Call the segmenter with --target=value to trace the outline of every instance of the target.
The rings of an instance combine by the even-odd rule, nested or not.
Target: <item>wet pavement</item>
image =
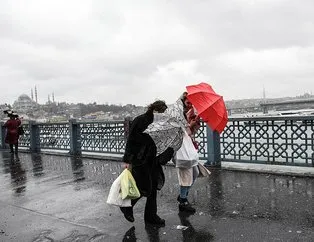
[[[166,182],[165,187],[158,193],[158,214],[166,220],[166,226],[160,228],[144,225],[143,214],[145,199],[141,199],[134,208],[135,223],[131,223],[125,220],[118,208],[106,203],[107,196],[111,184],[121,171],[121,163],[107,160],[83,159],[52,155],[22,153],[17,157],[3,151],[0,155],[0,241],[67,241],[225,241],[314,241],[314,178],[273,175],[244,172],[237,171],[213,170],[211,177],[198,179],[190,193],[190,200],[198,211],[193,215],[179,213],[176,200],[179,188],[175,170],[173,166],[164,167]]]

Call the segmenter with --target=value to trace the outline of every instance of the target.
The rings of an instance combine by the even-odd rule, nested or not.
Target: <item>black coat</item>
[[[123,157],[123,161],[132,165],[132,174],[134,178],[142,196],[148,196],[151,192],[152,188],[157,189],[161,189],[164,184],[165,180],[164,174],[161,165],[167,163],[171,158],[173,154],[173,149],[169,148],[164,152],[156,157],[156,147],[154,142],[151,137],[147,133],[143,133],[147,128],[153,121],[154,117],[153,112],[147,110],[147,112],[135,118],[131,124],[130,131],[126,145],[125,153]]]

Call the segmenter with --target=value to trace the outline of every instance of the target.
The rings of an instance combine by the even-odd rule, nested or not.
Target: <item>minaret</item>
[[[33,89],[31,89],[31,99],[34,100],[33,91]]]
[[[35,87],[35,100],[37,104],[38,102],[37,89],[36,85]]]
[[[48,93],[48,104],[52,103],[51,102],[50,99],[50,95]]]
[[[55,103],[54,92],[52,94],[52,102]]]
[[[266,93],[264,85],[263,87],[263,101],[265,104],[266,100]]]

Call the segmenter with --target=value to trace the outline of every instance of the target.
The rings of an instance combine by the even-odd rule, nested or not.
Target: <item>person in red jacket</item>
[[[6,128],[6,133],[5,142],[9,144],[10,148],[10,153],[11,153],[15,152],[17,155],[18,151],[18,138],[19,140],[18,128],[21,124],[21,120],[19,119],[17,114],[12,112],[8,112],[8,116],[9,118],[4,125]],[[14,151],[13,149],[13,145],[15,149]]]

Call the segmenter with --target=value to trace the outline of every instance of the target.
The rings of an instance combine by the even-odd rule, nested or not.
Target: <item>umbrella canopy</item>
[[[188,93],[187,98],[193,105],[197,111],[199,116],[210,126],[212,130],[217,130],[220,134],[224,129],[228,121],[228,117],[226,107],[222,96],[218,95],[212,88],[209,84],[205,83],[200,83],[200,84],[188,86],[186,88]]]

